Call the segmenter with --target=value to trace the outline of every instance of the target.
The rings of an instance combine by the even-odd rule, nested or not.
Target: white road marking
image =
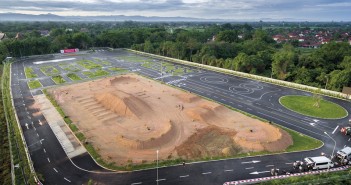
[[[203,174],[204,175],[213,173],[211,172],[205,172],[201,174]]]
[[[165,181],[167,179],[157,179],[159,180],[155,180],[159,182],[160,181]]]
[[[262,161],[257,161],[253,160],[254,161],[242,162],[240,163],[244,164],[248,164],[261,162]]]
[[[350,137],[348,140],[349,142],[351,139]]]
[[[232,169],[228,170],[225,170],[225,172],[232,172],[234,170]]]
[[[40,140],[40,144],[42,144],[42,140]]]
[[[65,180],[69,182],[72,182],[70,180],[64,177]]]
[[[332,133],[333,135],[339,127],[339,124],[334,130]]]
[[[275,165],[273,165],[266,165],[266,167],[271,167]]]
[[[48,157],[47,159],[50,164],[50,159]]]
[[[58,173],[57,169],[55,168],[52,169],[57,173]]]
[[[39,136],[39,134],[37,133],[38,138]]]
[[[249,174],[253,174],[257,175],[263,173],[267,173],[271,171],[266,171],[258,172],[256,171]]]
[[[255,167],[247,167],[249,168],[244,168],[247,169],[253,169]]]
[[[135,183],[130,184],[132,185],[137,185],[142,184],[142,182],[139,182]]]
[[[185,175],[183,176],[179,176],[180,178],[184,178],[189,177],[189,175]]]
[[[45,154],[46,152],[45,147],[43,150]]]

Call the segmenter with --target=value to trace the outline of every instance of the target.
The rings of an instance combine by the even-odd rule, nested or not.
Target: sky
[[[207,19],[250,20],[272,19],[273,20],[291,20],[320,21],[351,21],[351,0],[0,0],[0,13],[16,13],[33,14],[37,15],[50,13],[63,16],[85,16],[108,15],[125,15],[129,16],[134,15],[149,16],[172,17],[189,17]]]

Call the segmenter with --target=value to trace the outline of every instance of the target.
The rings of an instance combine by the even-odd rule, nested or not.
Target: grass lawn
[[[113,71],[120,72],[124,72],[128,70],[126,70],[121,68],[115,67],[110,67],[112,68],[108,68],[108,70]]]
[[[32,80],[34,81],[28,81],[28,85],[30,89],[36,89],[42,87],[41,83],[37,80]]]
[[[29,67],[25,67],[25,74],[26,78],[35,78],[39,76],[33,72],[35,71],[33,69]]]
[[[77,62],[78,64],[87,69],[92,69],[99,68],[103,67],[101,65],[97,64],[90,60],[81,60]]]
[[[81,70],[76,66],[77,65],[72,64],[60,64],[59,66],[63,69],[70,72],[77,72]]]
[[[286,131],[292,136],[293,142],[294,144],[290,146],[286,149],[286,152],[301,151],[305,150],[309,150],[320,147],[323,143],[320,141],[307,136],[299,133],[292,130],[283,128]]]
[[[60,84],[65,83],[65,80],[61,77],[63,76],[58,75],[57,76],[53,76],[52,78],[53,80],[56,84]]]
[[[287,108],[294,111],[304,115],[320,118],[335,119],[342,118],[348,115],[345,109],[338,105],[329,101],[323,100],[323,98],[320,102],[320,106],[319,108],[314,106],[315,102],[314,98],[309,96],[285,96],[280,98],[280,103]]]
[[[111,62],[102,60],[100,59],[95,59],[97,62],[103,65],[107,66],[111,65]]]
[[[89,71],[85,71],[82,73],[90,78],[98,77],[101,76],[105,76],[109,74],[109,72],[99,69],[99,70],[94,71],[96,72]]]
[[[59,70],[58,70],[53,66],[42,66],[41,68],[40,66],[40,70],[47,76],[54,76],[59,74],[60,73]]]
[[[67,77],[71,79],[73,81],[77,81],[82,79],[77,75],[73,73],[69,73],[68,75],[67,73]]]

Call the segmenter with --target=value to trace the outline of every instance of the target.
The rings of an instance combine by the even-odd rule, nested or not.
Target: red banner
[[[72,53],[77,52],[80,50],[77,48],[73,49],[67,49],[61,50],[61,53]]]

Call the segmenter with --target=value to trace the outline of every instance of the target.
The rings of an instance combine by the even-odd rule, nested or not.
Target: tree
[[[297,60],[297,56],[295,52],[293,47],[290,45],[284,45],[283,49],[282,49],[274,54],[273,57],[272,67],[273,73],[277,78],[282,80],[286,79],[286,78],[288,74],[288,68],[292,66],[294,66],[295,61]]]
[[[87,49],[90,44],[91,44],[91,40],[90,36],[86,33],[82,32],[78,32],[78,33],[73,34],[72,39],[72,46],[77,48],[86,49]]]
[[[235,42],[239,41],[238,40],[238,34],[236,30],[227,30],[219,32],[216,38],[217,41],[221,41],[230,43]]]
[[[320,88],[318,89],[317,90],[313,92],[313,98],[315,102],[313,106],[319,108],[320,108],[320,103],[322,99],[321,94],[320,96],[321,92],[321,89]]]

